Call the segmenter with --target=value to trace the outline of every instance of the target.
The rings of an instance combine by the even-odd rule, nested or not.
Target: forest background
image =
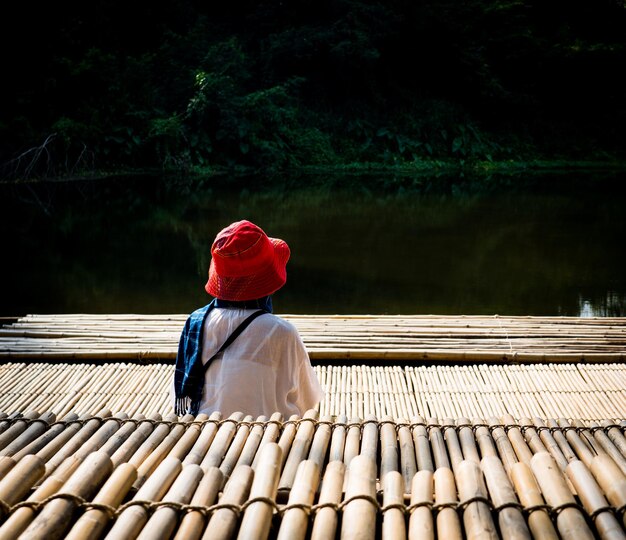
[[[626,7],[622,0],[541,0],[497,1],[332,0],[208,2],[177,0],[162,4],[144,1],[96,0],[14,4],[10,32],[3,33],[4,67],[3,98],[0,102],[0,176],[5,179],[69,177],[125,171],[170,171],[207,174],[223,171],[429,169],[451,166],[481,170],[544,166],[621,166],[626,160],[626,86],[621,82],[626,64]]]

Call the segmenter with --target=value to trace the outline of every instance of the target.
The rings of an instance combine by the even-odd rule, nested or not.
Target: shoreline
[[[478,161],[474,162],[435,160],[398,164],[389,164],[374,162],[358,162],[328,165],[307,165],[267,171],[263,171],[250,167],[195,168],[190,170],[169,170],[158,168],[146,168],[111,170],[97,170],[73,175],[23,179],[1,179],[0,184],[58,183],[81,181],[95,181],[133,177],[155,177],[201,179],[227,177],[301,175],[306,176],[331,175],[342,176],[396,175],[407,176],[448,176],[453,175],[482,177],[491,175],[514,176],[524,174],[553,174],[578,172],[583,173],[605,172],[610,173],[626,172],[626,161],[565,160],[567,159],[551,160],[511,161]]]

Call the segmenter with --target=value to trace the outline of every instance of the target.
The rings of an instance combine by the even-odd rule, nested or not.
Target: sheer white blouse
[[[264,314],[253,321],[235,340],[228,348],[213,361],[205,375],[205,381],[199,413],[209,414],[219,410],[225,418],[234,412],[241,412],[257,417],[263,415],[268,416],[277,411],[282,413],[285,419],[294,414],[301,416],[307,410],[316,406],[324,394],[313,369],[301,338],[292,324],[272,314]],[[243,320],[255,310],[216,308],[210,311],[204,324],[202,359],[204,364],[214,354]],[[172,380],[171,395],[174,402],[174,389]]]

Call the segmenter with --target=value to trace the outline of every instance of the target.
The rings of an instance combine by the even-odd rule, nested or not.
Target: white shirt
[[[205,380],[199,412],[209,414],[218,410],[226,417],[236,411],[255,417],[263,415],[268,416],[278,411],[286,418],[294,414],[302,416],[305,411],[316,406],[324,394],[310,363],[307,351],[296,329],[291,323],[271,314],[263,314],[254,320],[235,340],[226,350],[214,359],[205,374]],[[206,362],[217,351],[230,335],[254,310],[215,308],[209,312],[203,330],[202,362]],[[172,400],[174,395],[172,382]]]

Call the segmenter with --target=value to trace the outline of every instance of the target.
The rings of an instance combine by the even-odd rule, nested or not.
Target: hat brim
[[[290,256],[290,249],[285,241],[275,238],[268,238],[274,247],[274,255],[272,263],[262,270],[254,274],[236,277],[221,276],[216,272],[214,261],[211,260],[208,276],[208,280],[205,286],[206,293],[219,299],[231,301],[246,301],[264,297],[272,294],[284,286],[286,282],[286,265]]]

